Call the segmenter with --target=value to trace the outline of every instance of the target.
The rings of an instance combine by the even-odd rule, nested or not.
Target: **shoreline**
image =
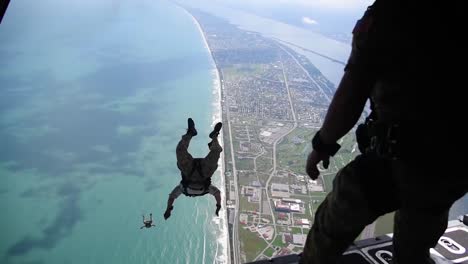
[[[222,122],[222,118],[221,91],[222,81],[220,77],[220,72],[208,43],[205,33],[197,19],[187,10],[183,7],[177,4],[174,4],[181,9],[190,17],[197,28],[204,42],[204,45],[210,57],[212,69],[211,73],[213,78],[212,90],[213,100],[212,104],[213,108],[212,117],[212,126],[218,122]],[[220,178],[221,182],[219,187],[224,194],[223,204],[220,213],[219,222],[216,217],[211,220],[217,224],[222,235],[222,236],[216,239],[223,246],[221,255],[223,263],[230,263],[231,258],[230,253],[229,234],[228,232],[226,198],[227,195],[225,186],[225,179],[224,175],[225,171],[225,156],[223,151],[218,162],[218,166],[220,173]],[[223,135],[219,139],[220,145],[224,147]],[[218,259],[218,254],[215,255],[214,263],[217,263]]]

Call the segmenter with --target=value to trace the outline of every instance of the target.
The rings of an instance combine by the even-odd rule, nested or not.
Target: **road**
[[[340,64],[344,66],[346,65],[346,63],[342,61],[323,54],[315,51],[298,45],[293,43],[276,38],[273,38],[274,40],[285,43],[290,45],[308,52],[312,53],[329,60],[336,63]]]
[[[233,264],[238,264],[240,259],[239,254],[239,247],[238,240],[239,242],[238,231],[238,224],[239,200],[240,202],[239,195],[237,179],[237,170],[236,170],[234,154],[235,154],[233,144],[231,123],[229,107],[226,107],[227,119],[229,133],[232,164],[232,175],[234,179],[235,193],[236,193],[235,200],[235,206],[234,211],[235,213],[232,234]]]
[[[259,253],[255,259],[256,260],[263,256],[264,252],[269,248],[278,236],[277,227],[274,213],[268,190],[272,177],[277,173],[277,163],[276,156],[277,158],[276,147],[279,142],[297,128],[298,125],[296,115],[293,104],[291,94],[284,66],[282,59],[281,61],[284,82],[287,92],[293,120],[293,127],[276,139],[273,143],[273,149],[272,153],[273,157],[273,169],[268,178],[265,185],[266,193],[266,198],[270,207],[271,216],[274,229],[274,236],[264,249]],[[234,183],[236,187],[236,191],[235,218],[233,226],[233,244],[234,264],[238,264],[240,260],[239,235],[238,231],[239,213],[239,190],[237,180],[237,171],[235,166],[234,151],[231,128],[229,107],[226,108],[228,122],[232,162],[233,166],[233,171]],[[329,103],[331,99],[325,92],[321,85],[316,82],[294,56],[280,45],[277,45],[295,61],[308,77],[317,87],[327,100]]]
[[[293,105],[290,91],[285,71],[284,70],[284,65],[281,60],[284,82],[287,90],[288,96],[289,101],[294,123],[293,127],[280,137],[277,138],[273,145],[273,149],[272,153],[273,157],[273,170],[269,176],[266,183],[266,194],[268,203],[270,208],[274,230],[274,236],[272,240],[268,244],[265,248],[255,259],[256,260],[263,255],[266,250],[270,247],[275,240],[278,234],[277,231],[275,217],[270,199],[269,193],[268,191],[268,187],[272,178],[276,173],[277,162],[276,161],[276,146],[284,137],[288,135],[297,128],[297,121],[296,116]]]
[[[278,45],[281,49],[289,55],[301,68],[313,83],[317,86],[328,101],[329,103],[331,100],[331,99],[325,92],[321,86],[312,78],[308,72],[300,63],[290,52],[285,49],[280,45]]]

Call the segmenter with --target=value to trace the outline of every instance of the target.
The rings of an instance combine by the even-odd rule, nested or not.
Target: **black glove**
[[[215,211],[217,217],[218,215],[219,217],[219,210],[221,209],[221,205],[217,204],[216,207],[216,213]]]
[[[171,216],[171,212],[173,208],[173,207],[172,205],[169,209],[168,207],[164,214],[164,219],[166,220]]]
[[[333,156],[337,153],[341,146],[340,145],[336,143],[326,144],[321,140],[320,135],[320,130],[316,132],[316,133],[312,140],[312,144],[313,150],[323,154],[327,154],[329,156]]]

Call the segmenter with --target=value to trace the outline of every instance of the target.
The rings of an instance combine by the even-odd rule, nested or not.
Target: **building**
[[[288,216],[287,213],[278,213],[278,219],[282,220],[286,220],[290,218]]]
[[[282,248],[278,253],[277,256],[280,256],[289,255],[293,252],[289,249],[287,248]]]
[[[256,187],[262,187],[262,186],[259,181],[253,181],[251,184],[251,186]]]
[[[290,186],[291,188],[292,189],[293,189],[295,193],[300,193],[305,194],[307,193],[307,189],[305,185],[298,185],[294,184]]]
[[[291,204],[290,207],[290,211],[293,212],[301,212],[301,209],[299,204]]]
[[[249,187],[244,187],[244,195],[247,196],[253,196],[255,192],[255,188]]]
[[[235,210],[231,208],[229,208],[228,211],[228,223],[232,225],[234,224]]]
[[[294,203],[299,204],[303,203],[302,200],[299,199],[285,198],[280,199],[283,201],[281,202],[288,203]]]
[[[279,201],[278,201],[276,202],[275,203],[275,210],[279,212],[290,212],[290,206],[288,204],[284,204]]]
[[[246,214],[240,214],[239,219],[240,223],[245,225],[246,224],[247,224],[248,219],[248,215]]]
[[[278,214],[277,223],[280,224],[285,225],[289,225],[287,226],[291,225],[291,221],[288,213],[285,213],[281,212],[279,213]]]
[[[285,184],[276,183],[272,183],[271,188],[271,192],[273,197],[288,197],[290,196],[289,189],[289,185]]]
[[[236,192],[235,194],[236,189],[235,189],[236,187],[234,186],[234,182],[235,181],[231,180],[229,182],[229,199],[234,202],[236,201]]]
[[[279,212],[290,212],[290,209],[289,205],[278,203],[275,206],[275,210]]]
[[[309,228],[310,226],[310,221],[307,219],[304,218],[296,220],[296,224],[299,225],[306,226],[306,228]]]
[[[291,142],[297,145],[299,145],[305,142],[304,140],[296,136],[294,136],[291,140]]]
[[[292,243],[293,241],[293,236],[289,233],[283,233],[283,241],[281,242],[286,243]]]
[[[309,190],[309,191],[314,192],[322,192],[324,191],[323,184],[318,180],[316,181],[312,180],[308,180],[308,182],[307,186]]]
[[[254,191],[252,196],[250,197],[248,197],[249,202],[251,202],[256,203],[260,201],[260,197],[261,191],[259,189],[255,188],[254,187]]]
[[[301,234],[293,234],[293,244],[301,246],[304,246],[305,244],[305,240],[306,242],[307,235]]]
[[[285,184],[276,183],[272,183],[271,188],[272,191],[285,192],[289,192],[289,185]]]

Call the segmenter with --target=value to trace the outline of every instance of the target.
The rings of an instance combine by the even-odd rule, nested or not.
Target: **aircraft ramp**
[[[392,258],[393,249],[392,240],[392,234],[382,236],[359,241],[355,242],[345,253],[339,264],[392,264]],[[438,258],[443,263],[459,263],[468,264],[468,226],[460,221],[456,220],[449,222],[447,230],[440,239],[436,247],[431,249],[431,253],[434,258]],[[292,255],[281,256],[270,259],[251,262],[249,264],[297,264],[301,256],[296,254]]]

